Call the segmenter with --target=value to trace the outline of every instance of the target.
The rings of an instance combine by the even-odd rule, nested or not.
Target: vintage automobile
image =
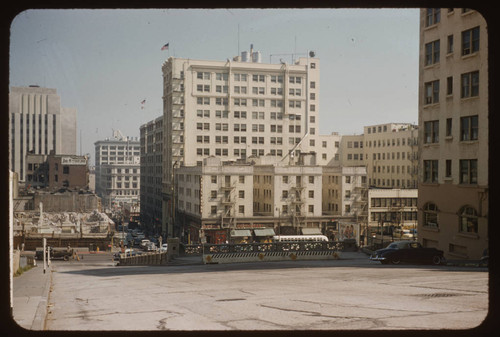
[[[74,253],[73,249],[69,248],[53,247],[49,247],[50,257],[50,259],[63,259],[64,261],[68,261],[74,254]],[[36,248],[35,255],[35,259],[39,260],[43,260],[43,248]]]
[[[425,248],[421,246],[421,244],[415,241],[398,241],[390,244],[385,248],[377,250],[370,256],[370,260],[375,261],[379,261],[383,264],[393,263],[394,264],[400,264],[401,262],[414,263],[424,263],[438,265],[442,264],[446,261],[443,255],[443,251],[433,248]]]

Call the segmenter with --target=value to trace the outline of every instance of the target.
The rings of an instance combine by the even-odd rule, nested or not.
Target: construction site
[[[54,247],[67,247],[87,249],[90,251],[107,250],[110,246],[115,223],[108,214],[101,212],[100,198],[92,193],[84,193],[66,190],[55,193],[43,193],[38,192],[21,196],[14,199],[13,225],[14,248],[24,250],[36,250],[37,246],[41,248],[44,237],[47,241],[47,245]]]

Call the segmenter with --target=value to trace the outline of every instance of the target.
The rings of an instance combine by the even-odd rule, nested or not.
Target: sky
[[[139,126],[162,115],[162,65],[170,56],[206,60],[225,60],[251,48],[262,53],[262,63],[278,63],[280,58],[289,63],[313,50],[320,61],[320,135],[338,131],[341,135],[363,133],[363,126],[393,122],[418,123],[418,69],[419,9],[104,9],[53,9],[49,10],[29,10],[19,13],[11,23],[10,37],[9,86],[38,85],[42,87],[55,88],[60,96],[62,107],[77,108],[77,154],[90,154],[90,163],[94,162],[94,142],[112,136],[113,130],[119,130],[126,136],[139,137]],[[169,42],[169,49],[161,51],[161,47]]]

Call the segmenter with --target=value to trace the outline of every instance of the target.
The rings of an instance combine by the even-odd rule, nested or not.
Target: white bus
[[[273,236],[273,241],[276,242],[313,242],[328,241],[328,238],[324,235],[277,235]]]

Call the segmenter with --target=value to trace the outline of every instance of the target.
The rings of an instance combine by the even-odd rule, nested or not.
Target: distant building
[[[102,199],[102,205],[104,209],[112,209],[120,207],[125,203],[139,204],[140,190],[140,143],[137,138],[125,137],[117,129],[113,134],[113,138],[98,141],[94,143],[95,147],[95,170],[96,192]]]
[[[244,161],[224,162],[218,157],[205,158],[201,166],[182,166],[175,169],[174,194],[174,204],[168,205],[175,209],[175,220],[180,226],[180,231],[173,234],[180,237],[186,242],[206,242],[211,243],[238,242],[242,240],[266,240],[274,234],[325,234],[332,238],[338,237],[338,223],[358,224],[366,219],[366,171],[364,167],[349,167],[345,168],[320,166],[315,163],[315,154],[303,154],[292,164],[278,162],[274,156],[250,157]],[[337,212],[325,212],[325,207],[333,197],[328,195],[328,186],[324,178],[331,182],[336,180],[342,196],[341,210]]]
[[[163,116],[161,116],[145,124],[141,125],[140,130],[140,147],[141,151],[140,168],[140,186],[141,220],[143,225],[150,227],[154,227],[155,231],[161,232],[162,208],[162,197],[163,137],[164,132],[163,120]]]
[[[56,89],[44,88],[37,86],[11,87],[9,95],[10,131],[10,141],[9,146],[10,152],[9,165],[10,169],[18,173],[20,182],[24,182],[26,178],[26,154],[33,154],[48,155],[52,150],[57,154],[67,154],[72,155],[76,154],[77,135],[76,128],[76,109],[61,107],[60,96],[56,94]]]
[[[26,187],[29,188],[54,190],[62,188],[66,188],[76,190],[80,189],[84,190],[88,190],[89,174],[87,163],[87,157],[83,156],[69,155],[57,155],[52,153],[48,155],[34,154],[27,154],[26,159]]]
[[[420,167],[418,191],[418,229],[419,239],[425,247],[435,247],[444,251],[446,259],[479,259],[488,245],[488,204],[489,200],[488,169],[488,135],[489,129],[488,112],[488,62],[488,33],[486,21],[479,12],[468,8],[426,8],[420,10],[419,111],[419,163]]]
[[[374,125],[364,127],[364,133],[360,135],[344,135],[341,140],[340,159],[341,166],[366,166],[368,178],[368,186],[376,188],[392,188],[396,189],[405,188],[415,189],[417,187],[418,167],[418,130],[417,126],[407,123],[388,123],[384,124]]]

